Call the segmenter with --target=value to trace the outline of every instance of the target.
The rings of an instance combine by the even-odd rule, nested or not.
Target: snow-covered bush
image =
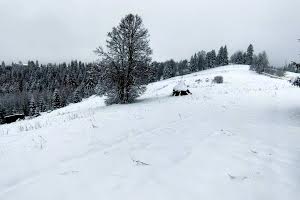
[[[270,66],[271,67],[266,67],[264,71],[265,73],[280,77],[283,77],[285,74],[285,72],[283,68],[278,68]]]
[[[285,71],[283,69],[280,69],[276,70],[276,75],[280,77],[286,76],[285,75]]]
[[[219,84],[223,83],[223,76],[215,76],[213,80],[214,83],[218,83]]]

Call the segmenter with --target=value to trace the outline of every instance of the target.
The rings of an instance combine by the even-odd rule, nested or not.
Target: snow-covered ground
[[[292,86],[285,80],[276,79],[257,74],[248,70],[248,66],[226,66],[150,84],[146,93],[135,104],[104,106],[102,97],[92,97],[82,102],[43,115],[37,118],[0,126],[0,200],[76,200],[89,199],[118,200],[122,199],[135,200],[160,200],[239,199],[248,200],[284,199],[295,200],[300,198],[300,89]],[[193,94],[189,96],[179,97],[170,97],[173,87],[183,79]],[[224,84],[212,84],[211,80],[217,75],[224,76]]]
[[[294,78],[300,77],[300,74],[298,73],[291,72],[286,72],[285,74],[285,78],[288,80],[293,81],[296,79]]]

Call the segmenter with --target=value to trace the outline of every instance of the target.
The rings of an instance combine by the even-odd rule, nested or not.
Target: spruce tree
[[[222,61],[222,65],[228,65],[229,63],[228,59],[228,55],[227,46],[225,45],[224,49],[223,47]]]
[[[172,59],[170,60],[165,62],[164,67],[163,75],[164,79],[166,79],[176,76],[176,73],[177,69],[176,68],[176,64],[174,60]]]
[[[0,105],[0,124],[4,123],[5,110],[2,105],[1,103]]]
[[[197,54],[195,54],[191,57],[189,65],[189,71],[192,73],[198,71],[198,61]]]
[[[53,109],[57,109],[61,107],[61,100],[60,96],[59,91],[58,89],[55,89],[52,97],[52,107]]]
[[[258,54],[259,55],[253,57],[253,61],[251,66],[250,69],[256,71],[257,73],[261,73],[265,72],[265,71],[269,66],[268,56],[267,55],[265,51],[262,52]]]
[[[252,44],[250,44],[247,49],[245,60],[245,64],[250,65],[252,65],[253,59],[254,49]]]
[[[38,106],[39,110],[38,108],[39,112],[44,112],[45,110],[44,102],[42,97],[39,98]]]
[[[206,69],[213,68],[216,66],[216,58],[217,58],[215,50],[211,50],[213,51],[208,52],[206,56],[206,62],[205,60],[206,65]]]
[[[201,51],[197,53],[197,65],[198,71],[204,70],[205,68],[206,63],[205,61],[206,57],[206,53],[205,51]]]
[[[30,116],[34,116],[36,113],[36,106],[34,97],[32,96],[29,102],[29,114]]]
[[[246,60],[247,58],[247,53],[245,51],[243,54],[243,64],[247,64]],[[252,57],[253,57],[253,56],[252,55]]]
[[[223,58],[224,50],[223,46],[221,46],[218,52],[218,54],[216,58],[216,66],[221,66],[223,63]]]
[[[245,58],[244,60],[244,55],[242,51],[238,51],[236,52],[231,56],[230,61],[231,63],[236,64],[244,64],[245,60],[244,62]]]
[[[81,101],[80,92],[80,90],[81,89],[77,88],[74,93],[73,96],[73,103],[77,103]]]
[[[188,61],[187,60],[183,60],[179,62],[178,65],[178,71],[179,75],[183,75],[189,73],[188,65]]]
[[[164,67],[163,63],[157,62],[155,61],[151,63],[151,75],[149,77],[149,82],[153,82],[161,80],[163,77],[163,71]]]
[[[84,97],[88,97],[94,94],[94,90],[97,84],[97,74],[98,76],[96,69],[94,65],[91,65],[87,66],[88,69],[86,73],[86,77],[83,89],[83,95]],[[78,93],[77,95],[80,97],[80,96],[79,92],[81,91],[80,88],[78,88],[74,91]]]
[[[220,47],[216,60],[216,64],[217,66],[221,66],[228,65],[229,63],[228,58],[228,54],[227,47],[226,45],[223,47],[224,46]]]

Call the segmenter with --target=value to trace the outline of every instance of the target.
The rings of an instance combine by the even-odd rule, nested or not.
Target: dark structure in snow
[[[298,77],[295,79],[294,80],[292,83],[295,87],[296,86],[300,87],[300,77]]]
[[[182,96],[192,94],[188,89],[188,88],[184,82],[182,81],[180,82],[173,88],[173,92],[172,96]]]
[[[299,71],[300,69],[300,63],[292,62],[292,66],[293,64],[296,68],[296,71]]]
[[[17,121],[19,119],[24,119],[25,117],[25,115],[23,114],[15,114],[13,115],[6,116],[2,119],[2,123],[11,123]]]

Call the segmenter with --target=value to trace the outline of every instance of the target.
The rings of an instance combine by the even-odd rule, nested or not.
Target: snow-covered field
[[[285,80],[275,79],[254,73],[248,70],[248,66],[226,66],[150,84],[146,93],[135,104],[104,106],[102,97],[92,97],[82,102],[43,115],[37,118],[0,126],[0,200],[79,200],[88,199],[119,200],[123,199],[134,200],[162,200],[237,199],[250,200],[284,199],[295,200],[300,198],[300,89],[292,86]],[[180,80],[184,79],[193,95],[180,97],[171,97],[172,89]],[[224,84],[211,84],[211,78],[221,74],[224,78]]]

